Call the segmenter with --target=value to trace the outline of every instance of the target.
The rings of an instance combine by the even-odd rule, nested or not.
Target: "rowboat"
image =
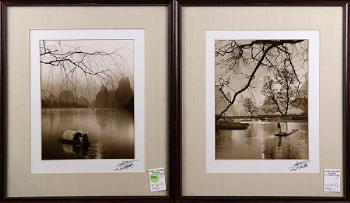
[[[296,129],[294,129],[289,132],[282,132],[276,133],[273,135],[278,136],[288,136],[297,131],[299,130]]]

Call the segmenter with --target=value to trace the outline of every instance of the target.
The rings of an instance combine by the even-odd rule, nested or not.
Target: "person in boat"
[[[277,123],[278,133],[281,133],[281,127],[280,120],[278,120]]]

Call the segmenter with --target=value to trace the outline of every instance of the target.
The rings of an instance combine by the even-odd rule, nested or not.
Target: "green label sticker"
[[[150,181],[153,183],[157,183],[159,180],[159,174],[155,172],[153,172],[150,176]]]
[[[164,191],[166,190],[166,186],[165,177],[164,168],[158,168],[154,169],[148,169],[147,172],[149,180],[149,184],[150,190],[151,192]]]

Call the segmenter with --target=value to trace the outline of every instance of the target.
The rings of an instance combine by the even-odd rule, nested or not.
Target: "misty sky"
[[[67,40],[59,41],[55,41],[41,41],[40,48],[41,53],[45,52],[44,46],[47,50],[54,52],[53,54],[47,54],[41,57],[41,62],[53,62],[53,64],[47,64],[41,63],[41,84],[42,90],[52,92],[56,97],[61,90],[73,89],[76,96],[83,96],[89,99],[90,101],[94,99],[102,84],[112,89],[116,89],[119,79],[125,77],[129,78],[131,85],[133,89],[133,40],[77,40],[71,41]],[[84,54],[66,55],[71,52],[80,52],[88,53],[88,55]],[[70,59],[60,63],[54,61],[58,59]],[[88,73],[96,73],[94,74],[86,74]]]

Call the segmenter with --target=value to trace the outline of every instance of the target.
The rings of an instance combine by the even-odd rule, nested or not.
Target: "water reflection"
[[[121,109],[44,109],[42,112],[42,160],[53,159],[130,159],[134,158],[134,124],[133,115],[126,111]],[[82,145],[79,147],[68,144],[61,144],[58,140],[62,135],[65,130],[76,130],[86,132],[89,137],[90,145]]]
[[[110,111],[106,109],[97,109],[96,111],[95,109],[96,119],[96,120],[99,125],[101,129],[103,129],[107,126],[108,122],[108,121],[110,118]]]
[[[65,154],[78,158],[80,157],[89,158],[88,154],[89,150],[89,145],[76,146],[74,145],[66,144],[62,144],[62,148]]]
[[[249,122],[249,127],[245,130],[218,130],[216,133],[216,159],[308,159],[308,127],[306,122],[287,122],[282,125],[282,131],[289,131],[293,129],[299,129],[296,132],[288,136],[282,137],[273,135],[278,131],[276,122]]]

